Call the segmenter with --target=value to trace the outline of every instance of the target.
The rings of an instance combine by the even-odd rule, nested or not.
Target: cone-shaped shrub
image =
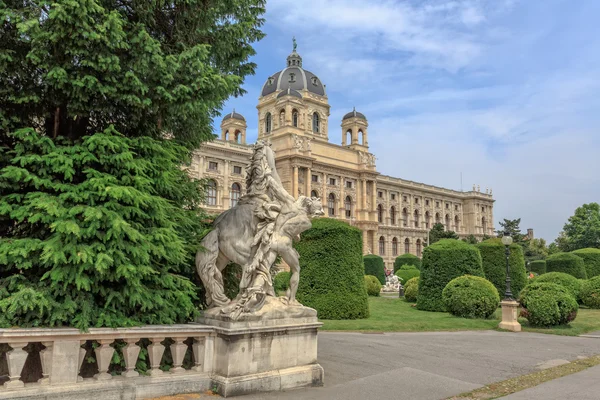
[[[412,265],[419,269],[421,268],[422,263],[420,258],[412,254],[408,253],[396,257],[396,258],[394,262],[394,272],[396,272],[401,266],[406,265]]]
[[[380,284],[385,284],[385,265],[382,257],[375,255],[369,254],[371,255],[365,255],[363,259],[364,265],[364,274],[374,276],[379,280]]]
[[[546,261],[546,268],[547,272],[561,272],[569,274],[579,279],[587,279],[587,275],[584,262],[582,258],[572,253],[557,253],[548,257]]]
[[[573,251],[572,253],[578,256],[583,259],[586,271],[587,277],[589,279],[600,275],[600,249],[592,248],[586,248]]]
[[[505,247],[499,238],[493,238],[484,241],[476,245],[479,250],[481,255],[483,268],[486,279],[493,283],[499,293],[504,293],[506,285],[506,260]],[[521,289],[526,285],[527,281],[525,263],[522,246],[513,243],[509,248],[510,252],[509,259],[511,283],[511,290],[514,296],[517,297]]]

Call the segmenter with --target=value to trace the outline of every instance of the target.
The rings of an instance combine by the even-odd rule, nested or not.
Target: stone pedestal
[[[519,303],[513,300],[504,300],[501,302],[502,312],[502,320],[498,327],[501,329],[517,332],[521,332],[521,326],[518,320],[518,309]]]
[[[243,314],[235,321],[224,315],[220,314],[218,309],[207,310],[198,321],[215,329],[213,362],[211,378],[219,394],[225,397],[247,394],[259,391],[277,391],[299,387],[323,385],[324,370],[317,362],[317,330],[322,324],[318,322],[315,310],[300,306],[286,306],[277,298],[271,297],[259,312],[248,314]]]

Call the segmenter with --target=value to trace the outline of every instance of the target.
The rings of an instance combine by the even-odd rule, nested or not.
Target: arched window
[[[414,224],[417,229],[419,226],[419,217],[418,210],[415,210],[414,215]]]
[[[393,256],[397,256],[398,254],[398,241],[396,237],[395,236],[392,240],[392,254]]]
[[[487,225],[485,217],[482,217],[482,222],[481,224],[483,228],[483,233],[486,234],[487,232]]]
[[[410,242],[408,238],[406,238],[404,242],[405,250],[404,248],[405,254],[411,253],[410,252]]]
[[[425,214],[425,224],[426,229],[429,229],[430,227],[430,216],[429,211],[426,211]]]
[[[455,217],[454,231],[457,233],[459,232],[459,218],[460,217],[456,216]]]
[[[229,140],[229,131],[227,130],[224,135],[224,140],[227,141]]]
[[[267,113],[265,117],[265,131],[266,133],[270,133],[271,132],[272,124],[272,118],[270,113]]]
[[[380,203],[377,208],[378,214],[378,221],[379,223],[383,223],[384,221],[383,211],[383,207]]]
[[[345,212],[346,218],[351,218],[352,216],[352,200],[350,196],[347,196],[345,199]]]
[[[403,226],[405,226],[405,228],[408,224],[408,212],[406,208],[403,208],[402,212]]]
[[[294,109],[292,113],[292,119],[293,125],[294,127],[298,127],[298,122],[299,116],[298,111]]]
[[[417,239],[416,244],[416,255],[419,257],[421,257],[422,253],[422,247],[421,240],[419,239]]]
[[[319,116],[317,112],[315,112],[314,114],[313,112],[312,123],[312,129],[314,133],[319,133],[320,131],[320,121]]]
[[[233,183],[231,187],[231,191],[230,195],[231,205],[232,208],[236,206],[239,200],[241,193],[241,186],[237,183]]]
[[[361,144],[364,145],[365,145],[365,135],[363,131],[361,130],[358,131],[359,136],[361,139]]]
[[[391,223],[392,225],[396,225],[396,211],[394,206],[393,205],[390,209],[390,217]]]
[[[382,235],[379,239],[379,255],[381,256],[385,255],[385,239]]]
[[[450,218],[449,214],[446,214],[445,219],[446,231],[450,231],[451,226],[450,225]]]
[[[311,193],[311,197],[317,198],[319,197],[317,192],[314,190],[312,190]]]
[[[217,186],[215,181],[210,179],[207,183],[206,202],[207,206],[216,206],[217,204]]]
[[[331,194],[328,197],[328,212],[329,216],[335,216],[335,196],[333,193],[329,193]]]
[[[350,130],[348,130],[345,135],[346,144],[349,145],[353,144],[352,143],[352,131]]]
[[[440,215],[441,214],[437,213],[435,215],[435,222],[436,224],[441,223]]]
[[[285,125],[285,110],[282,109],[280,112],[279,117],[279,127],[281,127]]]
[[[235,134],[234,138],[236,143],[240,143],[241,135],[240,131],[236,131]]]

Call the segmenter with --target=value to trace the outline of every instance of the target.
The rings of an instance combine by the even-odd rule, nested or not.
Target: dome
[[[296,90],[292,89],[288,87],[289,88],[285,91],[281,91],[277,96],[277,98],[281,98],[287,95],[293,96],[295,97],[302,98],[302,97],[301,93]]]
[[[235,112],[235,108],[232,112],[224,116],[223,121],[230,119],[236,119],[240,120],[245,121],[245,118],[240,114]]]
[[[348,113],[343,116],[342,120],[344,120],[355,117],[358,118],[365,119],[366,121],[366,117],[365,115],[361,113],[356,111],[354,107],[353,111],[352,111]]]

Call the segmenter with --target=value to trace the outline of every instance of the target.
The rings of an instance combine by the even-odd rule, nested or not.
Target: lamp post
[[[510,245],[514,242],[509,232],[505,232],[501,240],[505,247],[506,267],[506,288],[504,298],[501,302],[502,312],[502,320],[499,326],[499,328],[516,332],[521,331],[521,326],[518,320],[518,307],[519,303],[514,300],[510,286],[511,281],[510,276],[510,266],[509,262],[510,250]]]

